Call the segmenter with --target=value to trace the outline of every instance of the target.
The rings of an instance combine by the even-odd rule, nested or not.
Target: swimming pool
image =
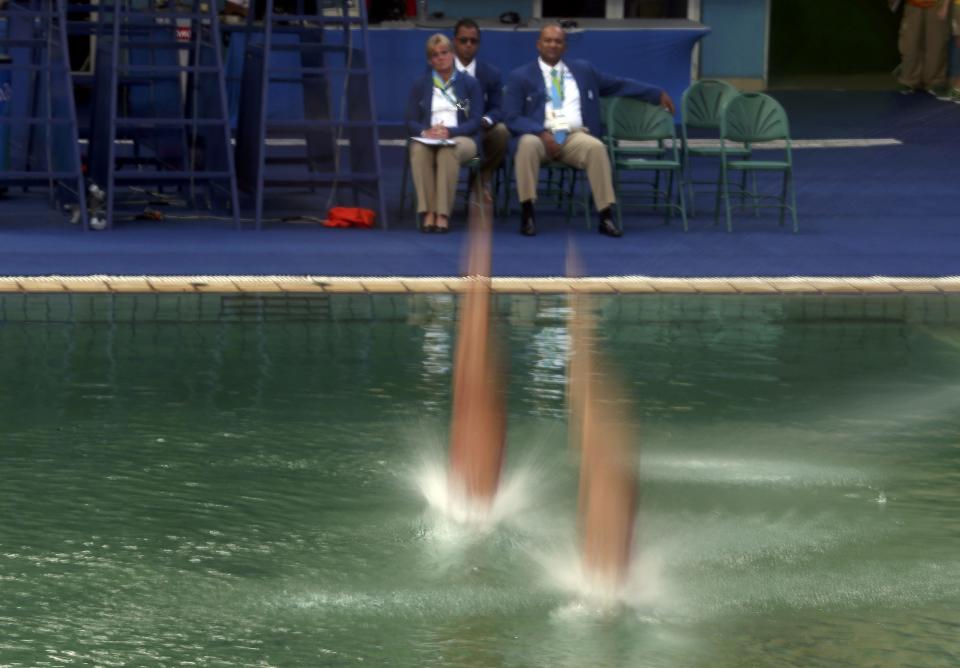
[[[421,485],[442,462],[449,415],[452,336],[458,298],[452,295],[0,295],[3,448],[0,452],[0,666],[84,665],[723,666],[947,665],[960,659],[956,612],[960,596],[960,296],[597,296],[603,349],[626,383],[639,429],[641,495],[635,576],[622,607],[603,611],[579,595],[574,566],[576,462],[567,445],[564,401],[567,299],[562,295],[496,296],[497,322],[509,356],[509,512],[496,527],[477,533],[447,522],[424,501]]]

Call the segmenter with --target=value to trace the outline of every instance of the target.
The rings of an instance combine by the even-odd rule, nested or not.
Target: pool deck
[[[560,293],[579,290],[606,293],[814,294],[819,293],[960,293],[960,229],[957,225],[956,185],[960,167],[946,147],[960,137],[960,105],[940,102],[929,96],[904,96],[888,92],[801,91],[778,94],[789,111],[794,139],[800,229],[796,235],[771,212],[737,214],[732,234],[714,222],[712,194],[702,194],[688,233],[678,224],[665,225],[661,213],[624,211],[625,237],[611,240],[585,227],[582,217],[566,222],[561,212],[538,207],[538,236],[533,240],[517,233],[517,215],[495,219],[492,255],[493,291],[508,293]],[[222,217],[170,210],[165,221],[123,219],[110,231],[85,233],[49,207],[45,193],[12,191],[0,203],[0,293],[76,293],[265,292],[443,293],[463,290],[464,222],[458,213],[447,236],[418,234],[411,215],[398,216],[403,152],[386,145],[382,151],[391,221],[389,229],[361,230],[328,229],[316,224],[294,224],[277,219],[293,199],[273,198],[267,209],[271,221],[255,232],[247,220],[240,231]],[[567,251],[574,244],[582,261],[581,279],[565,279]],[[296,204],[304,210],[324,211],[326,195]],[[710,165],[699,176],[716,177]]]
[[[0,293],[135,293],[148,294],[171,293],[361,293],[376,294],[453,293],[465,291],[476,279],[443,277],[418,277],[356,278],[307,276],[33,276],[0,278]],[[690,294],[940,294],[960,293],[960,277],[927,278],[859,277],[836,278],[798,277],[768,278],[668,278],[631,276],[576,278],[523,278],[495,277],[490,281],[493,293],[534,294],[584,292],[603,294]]]

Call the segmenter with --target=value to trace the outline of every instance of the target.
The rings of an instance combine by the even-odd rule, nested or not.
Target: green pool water
[[[951,666],[960,663],[960,299],[950,297],[644,296],[598,298],[602,350],[626,386],[638,429],[641,495],[633,576],[620,604],[605,607],[583,593],[575,558],[577,463],[567,445],[564,402],[567,300],[562,296],[501,296],[495,301],[499,333],[509,353],[509,451],[506,486],[496,523],[479,529],[453,523],[424,497],[442,469],[450,402],[450,366],[457,301],[452,296],[132,296],[4,295],[0,308],[0,667],[16,666]]]

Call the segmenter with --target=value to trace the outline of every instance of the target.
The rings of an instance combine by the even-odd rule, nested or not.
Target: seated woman
[[[412,175],[417,197],[417,212],[423,217],[421,232],[448,232],[448,220],[455,196],[460,167],[477,155],[481,120],[484,104],[482,88],[477,80],[465,72],[457,72],[454,67],[454,56],[451,44],[447,37],[439,33],[431,36],[426,43],[427,62],[432,69],[414,82],[408,102],[405,118],[411,136],[434,140],[453,140],[452,145],[433,145],[413,140],[409,143]]]

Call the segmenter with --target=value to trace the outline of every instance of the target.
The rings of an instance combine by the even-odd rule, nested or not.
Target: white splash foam
[[[530,469],[524,468],[504,473],[497,493],[491,503],[478,502],[469,498],[455,485],[451,484],[445,462],[435,459],[424,461],[420,467],[413,472],[413,482],[426,501],[430,510],[442,519],[460,526],[487,532],[500,523],[514,519],[529,507],[528,492],[532,485]]]
[[[631,561],[626,582],[613,582],[586,569],[578,551],[571,542],[550,552],[532,555],[541,563],[547,586],[572,596],[574,600],[554,611],[554,615],[560,618],[592,617],[605,615],[623,607],[627,607],[646,618],[649,611],[663,607],[667,599],[665,581],[662,575],[663,559],[656,549],[648,549],[639,554],[635,553]]]

